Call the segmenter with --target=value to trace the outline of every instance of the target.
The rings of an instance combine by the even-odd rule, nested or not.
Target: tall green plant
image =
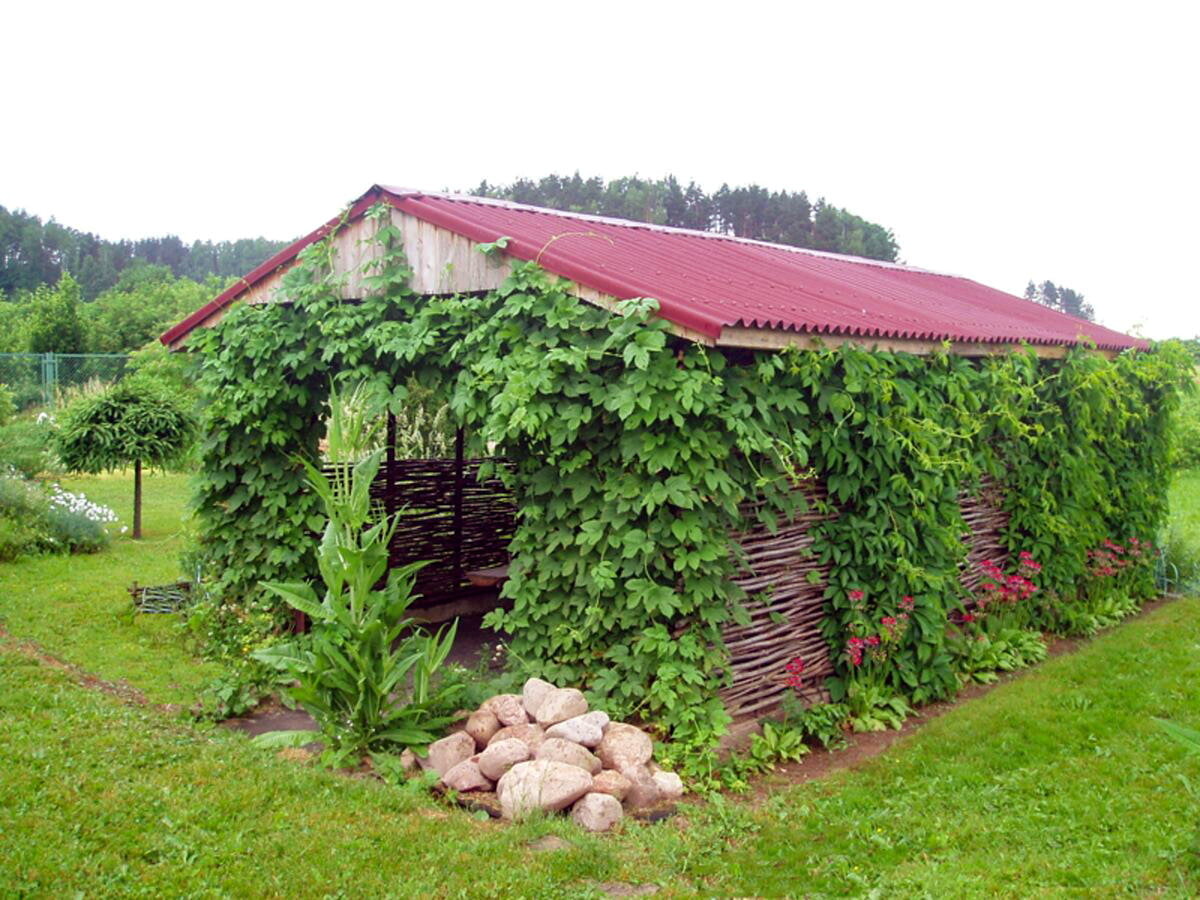
[[[377,451],[350,468],[338,466],[331,477],[304,460],[309,485],[323,505],[328,518],[316,557],[325,592],[322,598],[309,583],[263,582],[263,587],[311,619],[311,635],[256,650],[253,657],[297,680],[286,694],[314,717],[320,732],[277,732],[262,736],[260,743],[273,746],[323,740],[335,760],[341,761],[396,746],[427,745],[449,720],[431,711],[446,708],[458,686],[436,689],[433,678],[453,646],[457,623],[428,635],[407,615],[420,562],[388,570],[388,550],[396,525],[396,517],[380,517],[372,507],[370,488],[380,466],[382,451]],[[340,421],[334,433],[347,433]]]

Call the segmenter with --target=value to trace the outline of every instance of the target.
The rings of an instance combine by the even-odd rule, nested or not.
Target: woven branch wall
[[[980,584],[982,577],[979,566],[981,562],[990,561],[1004,568],[1008,560],[1008,554],[1000,540],[1009,522],[1009,516],[1003,509],[1004,494],[1001,486],[988,476],[983,477],[980,491],[974,495],[964,492],[960,495],[959,502],[967,529],[962,538],[968,549],[961,576],[961,581],[966,589],[973,592]]]
[[[465,571],[508,564],[508,544],[514,529],[515,506],[510,492],[496,479],[479,482],[478,473],[483,460],[465,460],[460,477],[455,459],[419,459],[384,462],[371,492],[382,500],[387,511],[399,513],[399,522],[391,545],[390,564],[396,566],[417,561],[429,562],[418,574],[415,588],[422,596],[414,606],[426,606],[457,594],[466,587]]]
[[[808,686],[799,693],[806,702],[823,702],[829,698],[821,685],[834,671],[827,644],[820,631],[829,566],[820,564],[810,553],[812,542],[810,527],[834,516],[822,486],[807,481],[801,489],[809,508],[792,522],[781,524],[774,534],[761,524],[736,537],[746,556],[747,570],[733,580],[747,592],[746,608],[751,619],[748,625],[729,625],[722,631],[731,659],[732,682],[720,695],[729,714],[736,718],[759,714],[777,706],[785,694],[794,690],[786,684],[785,665],[797,656],[805,662],[803,677]],[[750,518],[757,511],[752,505],[745,510]]]

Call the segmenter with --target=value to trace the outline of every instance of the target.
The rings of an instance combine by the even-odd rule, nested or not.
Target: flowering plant
[[[895,667],[893,661],[910,627],[910,613],[915,607],[914,598],[906,595],[899,600],[894,611],[877,617],[867,612],[864,592],[855,588],[847,593],[852,608],[852,617],[844,635],[845,643],[843,653],[849,668],[848,677],[830,682],[836,700],[844,699],[849,709],[849,723],[855,731],[883,730],[888,727],[898,728],[911,710],[906,700],[896,693],[890,682],[890,676]]]
[[[978,566],[982,579],[963,610],[951,612],[951,621],[961,629],[967,625],[971,631],[1028,625],[1034,616],[1029,602],[1039,590],[1033,579],[1041,572],[1042,567],[1029,551],[1021,551],[1018,555],[1016,570],[1006,574],[1001,566],[990,560],[982,561]]]
[[[1018,553],[1016,570],[1008,574],[991,560],[980,563],[981,581],[963,609],[952,612],[950,618],[952,628],[946,642],[955,660],[955,667],[960,681],[990,682],[996,680],[996,672],[1011,671],[1028,666],[1045,658],[1047,650],[1042,634],[1031,627],[1037,616],[1030,601],[1040,591],[1034,580],[1043,568],[1028,550]]]

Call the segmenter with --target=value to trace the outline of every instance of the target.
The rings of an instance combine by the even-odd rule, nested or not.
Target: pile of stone
[[[525,683],[522,694],[494,695],[467,719],[464,728],[432,744],[423,765],[437,771],[442,785],[459,793],[495,791],[503,818],[517,820],[537,809],[554,812],[570,809],[571,817],[588,831],[607,831],[627,813],[659,808],[684,794],[679,776],[659,769],[653,762],[653,744],[648,734],[633,725],[611,721],[604,711],[590,711],[580,690],[558,687],[535,677]]]

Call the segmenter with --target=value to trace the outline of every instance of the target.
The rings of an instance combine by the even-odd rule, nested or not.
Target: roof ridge
[[[926,269],[915,266],[870,258],[819,250],[720,233],[600,215],[562,210],[520,203],[504,199],[442,191],[431,191],[378,184],[377,188],[396,197],[429,197],[457,202],[472,203],[526,212],[535,212],[572,219],[629,228],[758,246],[822,258],[914,273],[974,281],[962,275]]]

